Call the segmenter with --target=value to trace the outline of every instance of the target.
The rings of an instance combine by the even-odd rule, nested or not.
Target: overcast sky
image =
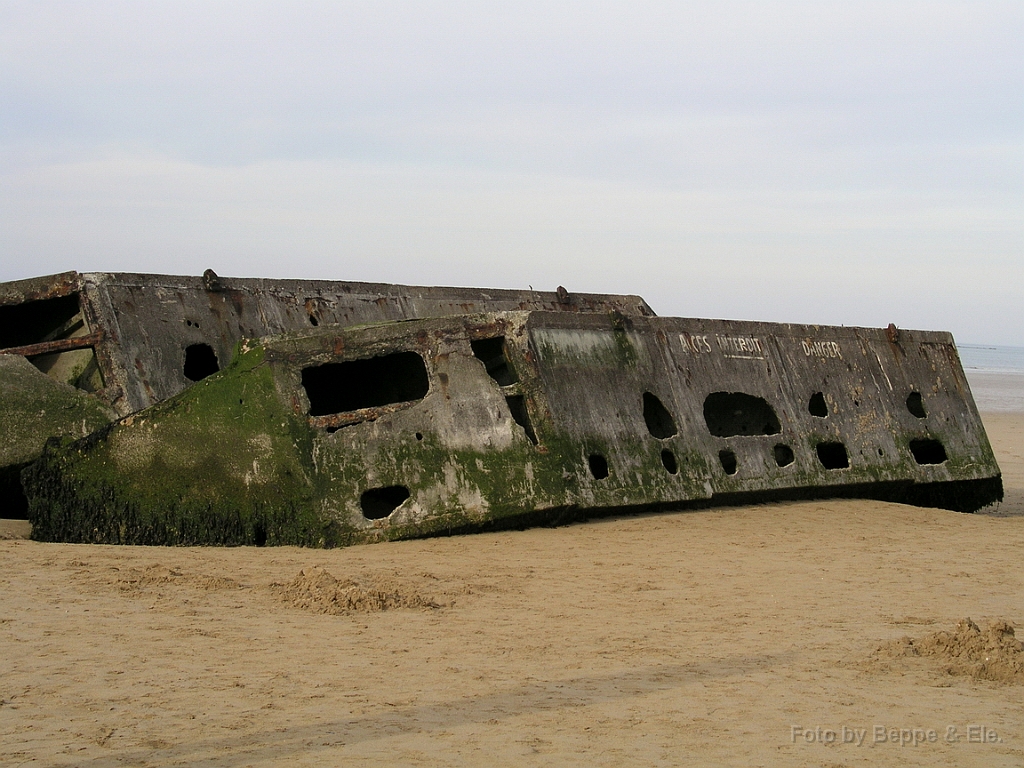
[[[960,342],[1024,345],[1024,3],[1014,2],[531,2],[56,2],[0,0],[0,281],[75,270],[260,276],[640,293],[663,315],[952,330]]]

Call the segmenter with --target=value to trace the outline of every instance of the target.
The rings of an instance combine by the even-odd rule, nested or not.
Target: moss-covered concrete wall
[[[4,383],[0,397],[0,517],[25,517],[25,503],[19,476],[23,467],[40,456],[45,442],[52,436],[78,438],[88,434],[110,422],[114,417],[112,410],[96,398],[72,387],[56,381],[42,373],[27,360],[17,355],[0,355],[0,382]]]
[[[884,329],[843,328],[668,318],[579,318],[571,323],[549,314],[537,313],[530,325],[542,386],[552,407],[552,422],[565,425],[577,442],[601,438],[618,454],[616,463],[631,471],[635,463],[622,447],[639,436],[646,445],[655,442],[704,464],[711,492],[718,495],[787,488],[845,486],[886,482],[936,483],[999,477],[999,470],[950,337],[943,333],[901,331],[899,342],[889,342]],[[716,435],[709,429],[708,398],[714,393],[739,394],[762,401],[776,416],[779,427],[767,433]],[[643,420],[643,393],[652,392],[673,416],[678,433],[669,439],[653,440]],[[915,441],[937,442],[944,447],[947,457],[938,463],[919,463],[910,446]],[[842,445],[848,466],[828,468],[819,457],[819,445]],[[722,451],[735,456],[736,470],[729,472],[719,459]],[[775,450],[780,445],[793,455],[788,463],[780,462]],[[811,400],[817,398],[825,404],[820,416],[812,413]],[[913,395],[922,406],[917,416],[907,404]]]
[[[1001,496],[999,472],[948,334],[903,333],[897,343],[880,331],[595,314],[508,312],[344,328],[332,327],[245,343],[228,368],[177,396],[81,441],[49,446],[42,460],[24,473],[36,538],[130,543],[293,544],[329,546],[571,517],[584,511],[647,508],[800,495],[870,495],[970,511]]]
[[[270,368],[263,363],[263,349],[257,347],[237,356],[231,367],[220,376],[204,380],[175,398],[117,422],[81,441],[51,444],[41,460],[24,471],[23,482],[29,497],[33,536],[38,539],[151,544],[300,544],[324,547],[338,543],[333,529],[314,516],[310,470],[309,431],[286,409],[277,394]]]
[[[56,381],[42,373],[27,360],[17,355],[0,355],[0,378],[3,382],[3,392],[0,398],[0,421],[3,425],[0,435],[0,466],[22,464],[37,457],[49,436],[81,437],[112,421],[116,417],[109,407],[94,397],[72,387]]]
[[[0,384],[8,417],[0,432],[0,515],[7,499],[23,515],[19,473],[26,462],[35,459],[48,436],[84,435],[116,416],[125,416],[158,403],[190,387],[196,381],[230,363],[240,340],[328,325],[342,326],[498,310],[549,309],[571,313],[611,310],[653,315],[652,309],[638,296],[414,286],[333,281],[273,280],[219,277],[210,272],[201,277],[72,272],[0,284],[0,350],[28,356],[37,369],[95,395],[92,399],[80,395],[70,407],[68,392],[50,387],[37,377],[27,379],[25,366],[0,368]],[[98,407],[105,414],[100,421],[93,418]]]

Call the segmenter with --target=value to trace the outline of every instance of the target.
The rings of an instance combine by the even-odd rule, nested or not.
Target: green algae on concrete
[[[294,417],[284,409],[268,367],[262,364],[262,349],[258,348],[238,354],[229,369],[203,380],[176,397],[120,421],[81,441],[49,446],[42,459],[22,474],[30,500],[29,512],[35,539],[147,544],[300,544],[320,546],[335,544],[338,532],[312,515],[309,468],[308,433],[296,433]]]
[[[326,327],[244,343],[228,368],[161,404],[127,418],[83,440],[50,445],[41,460],[23,474],[37,539],[164,544],[289,544],[332,546],[566,519],[597,512],[830,495],[861,495],[970,511],[1001,497],[1000,473],[947,334],[904,333],[902,346],[893,351],[884,331],[592,314],[505,312],[349,327]],[[742,420],[746,402],[772,413],[766,431],[713,427],[710,419]],[[944,459],[914,458],[912,440],[944,446]],[[673,429],[652,424],[646,407],[655,396]],[[830,462],[817,448],[822,441],[840,444],[847,462]],[[739,412],[710,412],[733,393]],[[943,349],[942,355],[907,354],[923,345]],[[815,404],[820,396],[829,405],[825,417]]]
[[[16,355],[0,355],[0,375],[4,383],[3,395],[0,399],[0,423],[4,424],[0,436],[0,466],[26,463],[39,455],[47,438],[51,436],[81,437],[92,432],[113,420],[115,416],[113,410],[96,398],[80,390],[56,381],[42,373],[24,358]]]
[[[0,380],[4,383],[0,398],[0,508],[0,518],[24,517],[24,498],[21,487],[20,474],[23,468],[39,457],[48,438],[52,436],[78,438],[104,426],[116,417],[114,412],[105,404],[93,396],[55,380],[41,372],[26,359],[17,355],[0,355]]]

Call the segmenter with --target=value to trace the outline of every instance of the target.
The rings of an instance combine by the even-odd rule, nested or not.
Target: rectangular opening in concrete
[[[910,441],[909,447],[916,462],[921,465],[932,464],[940,464],[945,462],[948,458],[944,447],[942,443],[935,439],[916,439]]]
[[[704,403],[704,415],[707,426],[712,435],[720,437],[766,435],[778,434],[781,430],[781,424],[773,408],[765,399],[740,392],[716,392],[708,395]]]
[[[471,345],[474,354],[484,365],[489,376],[500,386],[509,386],[518,380],[514,370],[509,364],[505,351],[505,339],[503,335],[491,338],[472,340]]]
[[[214,350],[209,344],[200,343],[187,346],[184,351],[183,373],[186,378],[194,382],[199,381],[219,371],[220,367],[218,359]]]
[[[423,399],[429,390],[429,381],[425,363],[420,355],[410,351],[366,359],[324,364],[302,369],[302,383],[310,404],[309,415],[318,416]]]
[[[0,348],[25,356],[37,369],[56,380],[89,392],[95,392],[104,388],[104,378],[96,357],[94,345],[101,334],[89,333],[80,305],[80,294],[76,292],[59,297],[35,300],[0,307]]]
[[[0,349],[24,346],[68,337],[81,326],[79,294],[73,293],[62,297],[32,301],[6,306],[0,306]]]

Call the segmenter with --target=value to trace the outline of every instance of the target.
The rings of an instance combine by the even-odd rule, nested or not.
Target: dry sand
[[[1023,657],[1009,626],[1024,627],[1024,415],[1000,413],[985,418],[1006,479],[1007,499],[997,515],[969,515],[866,501],[823,501],[610,519],[567,527],[315,551],[291,548],[179,549],[42,544],[15,538],[0,543],[0,765],[381,765],[823,765],[1024,766],[1024,685],[1014,671]]]

